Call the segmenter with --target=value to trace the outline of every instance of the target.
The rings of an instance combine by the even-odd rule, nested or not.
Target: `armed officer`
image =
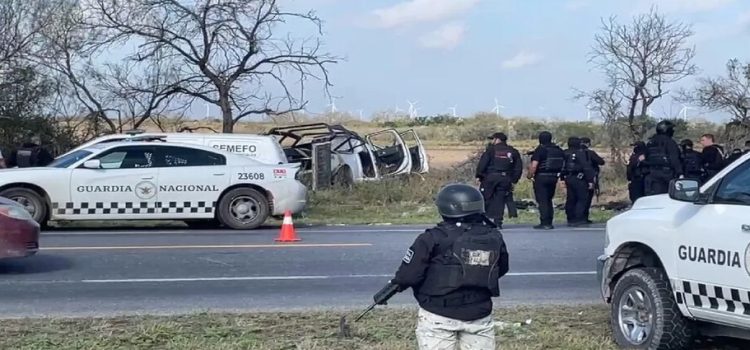
[[[502,228],[503,218],[504,211],[508,200],[513,201],[512,188],[519,180],[522,174],[523,170],[522,160],[519,152],[514,148],[507,144],[507,136],[502,133],[495,133],[490,137],[494,142],[484,153],[481,157],[476,170],[476,176],[477,180],[481,185],[481,190],[484,196],[487,216],[500,228]],[[513,213],[509,209],[509,215]]]
[[[674,124],[670,121],[664,120],[657,123],[656,129],[656,133],[646,144],[646,151],[642,159],[645,175],[645,196],[667,193],[669,182],[673,179],[680,177],[683,174],[679,146],[672,138],[674,134]]]
[[[637,141],[630,146],[633,146],[633,151],[630,156],[626,171],[626,175],[628,182],[629,198],[632,204],[640,197],[644,196],[644,178],[643,169],[641,162],[642,157],[645,153],[646,146],[643,141]]]
[[[16,151],[12,152],[8,160],[7,167],[16,167],[20,168],[35,167],[43,167],[51,163],[55,159],[45,148],[41,146],[41,138],[35,135],[27,139]]]
[[[547,131],[542,131],[539,135],[539,145],[533,152],[527,175],[527,178],[532,179],[535,198],[539,208],[540,218],[540,224],[535,226],[534,229],[542,229],[546,230],[554,228],[553,223],[554,210],[552,200],[555,194],[557,183],[563,170],[565,154],[563,150],[558,146],[552,143],[552,134]]]
[[[567,195],[565,208],[568,224],[570,226],[581,226],[587,224],[585,215],[589,192],[594,186],[594,178],[595,174],[587,150],[582,146],[581,139],[571,136],[568,140],[568,148],[565,152],[565,160],[564,177],[567,191]]]
[[[391,282],[401,291],[411,287],[420,307],[416,332],[419,349],[457,349],[472,350],[495,349],[495,333],[492,313],[493,303],[491,298],[499,296],[499,279],[509,271],[509,256],[502,234],[484,214],[484,198],[481,192],[472,186],[461,184],[451,184],[442,188],[436,197],[436,206],[444,221],[420,234],[404,256],[400,266]]]
[[[703,134],[700,140],[703,147],[702,154],[702,161],[704,172],[703,182],[707,181],[723,169],[725,162],[724,151],[722,147],[715,143],[715,138],[713,134]]]
[[[593,200],[594,195],[598,197],[600,189],[600,179],[601,167],[605,165],[605,162],[603,158],[599,156],[597,152],[591,149],[591,139],[587,137],[581,137],[581,146],[586,151],[594,172],[594,187],[588,191],[587,203],[585,207],[584,216],[585,223],[593,223],[590,219],[590,210]]]
[[[689,139],[685,139],[680,142],[680,146],[682,153],[682,162],[684,178],[695,180],[701,182],[704,176],[702,164],[701,154],[693,149],[693,142]]]

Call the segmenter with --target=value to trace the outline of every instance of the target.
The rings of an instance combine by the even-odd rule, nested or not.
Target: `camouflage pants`
[[[419,350],[495,350],[495,337],[494,322],[491,315],[484,318],[473,321],[462,321],[448,318],[434,314],[420,308],[418,315],[418,321],[416,333]]]

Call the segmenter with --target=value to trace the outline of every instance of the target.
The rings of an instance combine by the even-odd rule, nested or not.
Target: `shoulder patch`
[[[408,264],[410,263],[414,253],[413,250],[409,249],[407,249],[407,251],[405,255],[402,260],[404,263]]]

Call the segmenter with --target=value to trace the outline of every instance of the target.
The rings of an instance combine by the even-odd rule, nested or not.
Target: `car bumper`
[[[604,301],[609,302],[611,297],[611,290],[610,286],[611,282],[611,277],[608,272],[611,270],[612,258],[607,255],[602,255],[597,258],[597,277],[600,287],[600,294]]]
[[[34,222],[11,219],[0,219],[0,258],[15,258],[32,256],[38,252],[39,246],[39,240],[40,228],[38,224]]]
[[[288,209],[293,215],[301,212],[305,209],[307,202],[308,190],[303,184],[298,181],[295,181],[287,185],[286,182],[279,190],[274,193],[273,211],[272,215],[276,216],[283,215]]]

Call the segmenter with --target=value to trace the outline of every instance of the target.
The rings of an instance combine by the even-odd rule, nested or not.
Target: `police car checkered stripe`
[[[138,214],[172,214],[195,213],[213,213],[217,202],[197,201],[173,201],[171,202],[101,202],[87,203],[89,202],[77,203],[70,202],[64,203],[52,203],[52,211],[58,215],[115,215]]]
[[[676,284],[675,293],[678,304],[683,304],[692,307],[697,307],[732,313],[740,315],[750,316],[750,291],[733,288],[719,286],[709,285],[701,283],[685,281],[678,281]]]

